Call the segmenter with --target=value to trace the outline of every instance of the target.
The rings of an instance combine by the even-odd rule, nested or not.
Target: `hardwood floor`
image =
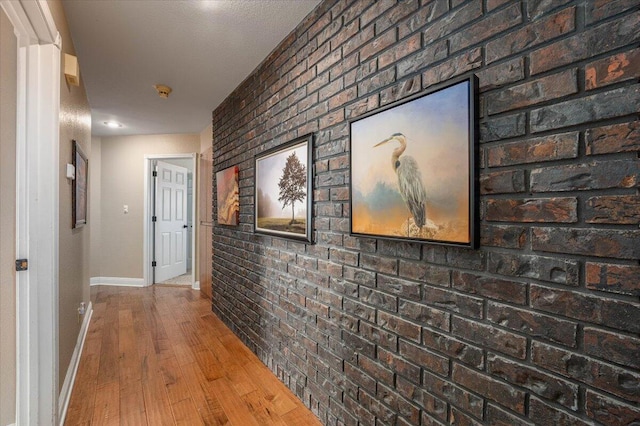
[[[92,287],[93,313],[64,425],[228,425],[232,426],[297,425],[320,425],[319,421],[210,310],[210,302],[196,291],[182,287],[153,286],[148,288]]]

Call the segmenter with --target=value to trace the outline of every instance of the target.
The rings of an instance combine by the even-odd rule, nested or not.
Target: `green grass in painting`
[[[293,224],[290,225],[291,219],[287,218],[258,218],[258,227],[264,229],[282,232],[286,232],[300,234],[305,235],[306,231],[306,219],[299,219],[297,218]]]

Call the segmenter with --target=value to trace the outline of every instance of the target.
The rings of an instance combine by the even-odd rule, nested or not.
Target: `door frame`
[[[143,248],[143,277],[145,286],[149,286],[153,284],[152,250],[154,243],[153,223],[151,219],[154,200],[154,182],[151,174],[153,170],[152,163],[156,160],[185,159],[191,159],[193,168],[192,170],[193,186],[195,187],[197,180],[197,153],[185,153],[183,154],[145,154],[144,159],[144,216]],[[191,266],[192,278],[191,284],[193,289],[199,289],[199,280],[196,279],[196,270],[197,256],[193,255],[195,253],[198,225],[195,220],[196,216],[197,196],[194,190],[194,195],[192,198],[192,221],[193,225],[191,242],[192,258]]]
[[[61,38],[46,0],[0,0],[0,4],[14,27],[18,45],[17,71],[16,144],[16,257],[29,260],[29,270],[16,273],[16,424],[58,424],[58,391],[59,369],[58,361],[59,199],[59,135]]]

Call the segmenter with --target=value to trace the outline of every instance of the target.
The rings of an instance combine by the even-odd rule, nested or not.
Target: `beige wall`
[[[59,209],[59,384],[61,388],[75,347],[80,328],[80,323],[77,312],[80,302],[89,303],[89,274],[90,258],[89,254],[91,221],[90,215],[86,226],[72,230],[72,181],[66,178],[66,164],[72,162],[72,140],[78,141],[87,157],[91,157],[91,125],[90,110],[81,75],[81,83],[80,87],[68,85],[61,69],[60,112],[60,151],[59,178],[60,184]],[[48,2],[58,30],[62,38],[62,53],[61,68],[64,68],[64,53],[76,54],[62,6],[61,0],[49,0]],[[82,69],[82,58],[79,58],[80,69]],[[93,167],[89,162],[89,170]]]
[[[91,228],[90,243],[90,277],[96,277],[103,276],[101,273],[101,256],[98,254],[102,253],[101,200],[101,138],[93,136],[91,144],[91,155],[89,161],[90,166],[89,171],[90,194],[89,201],[89,215]]]
[[[199,151],[200,141],[198,133],[186,135],[145,135],[141,136],[101,137],[101,252],[93,254],[99,257],[101,277],[143,278],[143,246],[144,172],[144,155],[194,153]],[[123,205],[128,205],[129,213],[123,214]]]
[[[16,358],[16,346],[15,265],[15,212],[16,184],[15,180],[16,110],[16,66],[17,42],[13,32],[13,26],[0,8],[0,205],[0,425],[7,425],[15,422]]]

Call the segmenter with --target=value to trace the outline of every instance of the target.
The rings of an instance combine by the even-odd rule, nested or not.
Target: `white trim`
[[[192,289],[195,290],[200,290],[200,281],[198,280],[194,280],[194,282],[192,286]]]
[[[112,286],[135,287],[146,287],[144,279],[140,278],[113,277],[112,277],[91,277],[90,282],[90,286],[97,286],[101,285]]]
[[[149,286],[153,284],[153,269],[151,265],[151,249],[153,245],[152,239],[153,239],[151,216],[153,200],[153,181],[151,178],[151,173],[152,169],[151,164],[154,160],[171,159],[187,159],[191,158],[193,163],[193,181],[194,195],[192,198],[192,222],[193,226],[191,243],[192,249],[192,262],[191,266],[192,276],[191,288],[195,288],[195,281],[196,262],[198,257],[196,254],[196,237],[199,225],[196,220],[197,202],[197,198],[195,190],[197,183],[197,165],[198,153],[186,153],[182,154],[146,154],[144,157],[144,190],[143,245],[143,274],[144,286]]]
[[[39,424],[46,425],[57,423],[58,371],[58,312],[59,172],[60,53],[61,39],[46,0],[0,0],[0,4],[11,22],[18,41],[16,127],[16,257],[29,259],[29,270],[16,273],[16,333],[17,337],[16,376],[16,424],[23,425]]]
[[[65,378],[58,401],[59,425],[63,426],[66,415],[77,372],[84,345],[93,311],[91,302],[89,302],[78,337],[77,341]]]

